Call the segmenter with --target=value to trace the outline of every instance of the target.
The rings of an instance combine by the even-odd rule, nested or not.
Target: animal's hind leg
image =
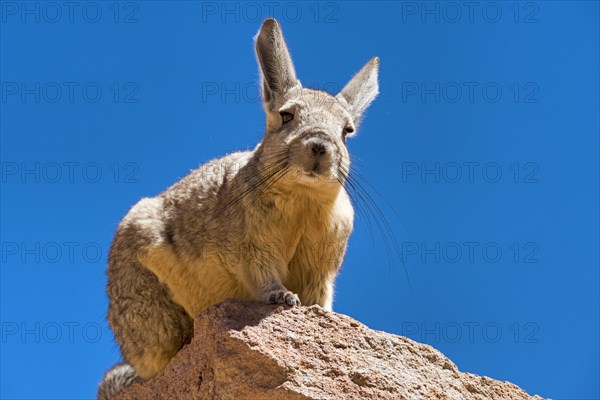
[[[174,302],[166,286],[160,283],[157,277],[137,261],[129,260],[112,263],[109,267],[109,280],[107,289],[110,300],[108,317],[111,327],[120,346],[124,360],[131,365],[140,377],[147,379],[159,373],[185,344],[189,343],[193,335],[193,320],[180,305]]]

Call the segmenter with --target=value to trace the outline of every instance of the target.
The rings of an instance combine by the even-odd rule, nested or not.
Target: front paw
[[[292,292],[285,290],[276,290],[266,293],[263,298],[265,302],[272,304],[286,304],[292,306],[300,306],[301,304],[298,296]]]

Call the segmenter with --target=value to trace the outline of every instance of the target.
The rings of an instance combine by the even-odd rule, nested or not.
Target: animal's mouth
[[[315,184],[322,182],[327,182],[331,177],[331,173],[327,169],[323,169],[322,167],[314,169],[312,168],[307,168],[297,167],[295,176],[298,181],[299,182],[310,185]]]
[[[305,170],[308,175],[313,176],[319,176],[326,175],[330,164],[330,162],[326,162],[322,160],[316,160],[310,169],[306,168]]]
[[[319,182],[323,179],[323,176],[317,172],[313,170],[301,170],[300,172],[299,170],[298,181],[300,183],[312,185],[315,184]]]

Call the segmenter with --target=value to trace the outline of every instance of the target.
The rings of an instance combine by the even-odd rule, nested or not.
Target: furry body
[[[358,124],[363,111],[377,94],[378,59],[371,60],[337,96],[303,88],[298,80],[277,21],[266,20],[256,39],[256,50],[262,74],[264,106],[267,115],[265,136],[253,151],[237,152],[206,163],[157,196],[143,199],[132,208],[119,225],[110,251],[108,271],[109,322],[127,365],[116,367],[107,373],[100,389],[107,399],[110,395],[138,378],[147,379],[159,373],[170,360],[192,338],[194,317],[209,307],[228,298],[234,298],[297,305],[318,304],[328,310],[332,309],[334,280],[341,265],[353,223],[353,209],[344,187],[350,164],[346,141]]]

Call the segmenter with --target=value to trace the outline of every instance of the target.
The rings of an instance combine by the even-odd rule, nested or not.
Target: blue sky
[[[516,383],[529,392],[557,399],[599,399],[599,333],[599,8],[597,2],[481,2],[469,7],[465,3],[377,2],[236,3],[206,2],[81,2],[76,4],[4,1],[0,3],[1,53],[1,320],[1,399],[92,399],[102,374],[119,359],[118,349],[106,322],[105,274],[107,251],[118,221],[140,197],[155,195],[204,161],[234,150],[254,147],[264,130],[264,115],[257,97],[257,70],[251,41],[265,16],[275,16],[281,23],[301,81],[309,86],[337,91],[371,56],[381,57],[380,96],[372,105],[356,138],[348,142],[358,168],[373,187],[366,186],[387,220],[395,238],[382,239],[373,220],[373,236],[360,213],[338,281],[334,309],[373,327],[430,344],[450,357],[462,370]],[[403,254],[387,257],[385,247],[395,242]],[[403,263],[411,279],[410,289],[403,270]]]

